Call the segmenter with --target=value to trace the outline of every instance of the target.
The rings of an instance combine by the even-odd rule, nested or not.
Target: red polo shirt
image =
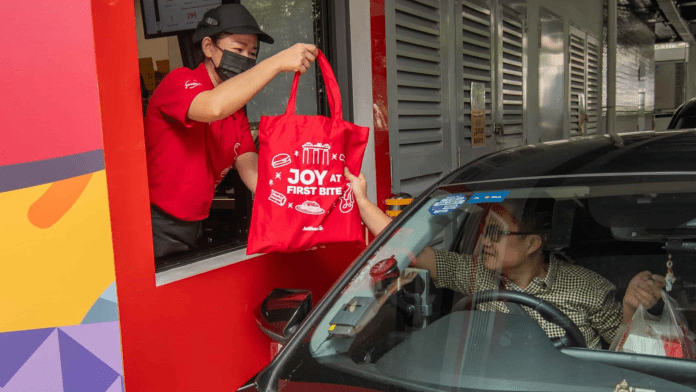
[[[149,102],[145,122],[145,137],[148,172],[150,201],[164,211],[182,220],[191,221],[203,220],[208,216],[215,186],[234,165],[237,156],[256,151],[246,115],[240,110],[225,119],[209,123],[196,122],[187,117],[187,112],[195,96],[201,92],[213,89],[213,85],[205,67],[202,63],[197,69],[191,70],[185,67],[174,70],[165,77],[154,92]]]

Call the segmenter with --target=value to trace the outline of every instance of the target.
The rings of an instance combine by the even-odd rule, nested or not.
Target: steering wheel
[[[564,313],[548,302],[536,297],[522,292],[503,290],[489,290],[468,295],[453,306],[452,312],[466,310],[470,310],[478,304],[488,302],[498,301],[507,302],[528,307],[538,312],[543,319],[557,325],[563,329],[566,334],[564,337],[551,339],[556,347],[577,347],[586,348],[587,346],[584,336],[575,323]],[[511,313],[516,313],[511,309]],[[523,312],[528,316],[527,312]]]

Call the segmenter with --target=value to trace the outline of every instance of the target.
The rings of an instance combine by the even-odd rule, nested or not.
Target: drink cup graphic
[[[348,183],[342,197],[340,198],[340,202],[339,209],[342,213],[346,213],[350,212],[353,208],[355,202],[354,197],[350,183]]]

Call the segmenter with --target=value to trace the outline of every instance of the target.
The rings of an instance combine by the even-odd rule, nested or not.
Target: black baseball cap
[[[243,5],[236,3],[231,4],[224,4],[208,11],[204,15],[202,19],[198,24],[192,38],[194,43],[198,43],[206,37],[211,37],[219,33],[224,32],[235,34],[256,34],[259,40],[268,43],[274,43],[274,39],[260,29],[257,22],[248,10]]]

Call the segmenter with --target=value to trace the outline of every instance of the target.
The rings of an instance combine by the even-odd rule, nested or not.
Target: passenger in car
[[[248,120],[243,107],[272,80],[282,72],[306,72],[318,54],[316,46],[309,44],[296,44],[256,64],[259,42],[274,43],[273,39],[260,29],[255,19],[243,5],[234,3],[222,5],[205,12],[193,35],[193,43],[202,51],[200,64],[194,71],[183,66],[171,72],[164,78],[151,97],[145,119],[145,138],[155,257],[195,249],[202,234],[202,221],[208,217],[216,186],[231,169],[236,169],[244,183],[253,193],[256,189],[258,170],[258,157]]]
[[[545,235],[537,230],[539,215],[524,212],[524,205],[510,201],[499,203],[489,203],[480,231],[474,255],[464,255],[454,252],[446,252],[427,247],[416,257],[415,266],[429,270],[436,286],[448,288],[467,295],[480,291],[501,288],[524,292],[548,301],[571,318],[583,333],[589,348],[598,349],[602,347],[601,339],[608,343],[612,342],[621,324],[629,322],[640,304],[649,309],[659,300],[661,288],[665,285],[664,278],[645,270],[632,278],[621,303],[614,299],[616,288],[607,279],[588,269],[559,260],[544,250]],[[366,182],[363,175],[357,177],[345,170],[346,178],[350,181],[363,221],[371,232],[376,235],[390,223],[391,219],[367,198]],[[546,322],[536,311],[525,309],[541,326],[550,337],[564,336],[565,331],[556,325]],[[479,305],[480,310],[506,311],[505,306],[498,301]]]

